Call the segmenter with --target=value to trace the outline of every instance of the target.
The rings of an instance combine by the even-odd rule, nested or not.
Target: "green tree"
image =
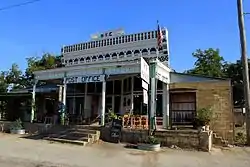
[[[233,88],[233,95],[234,105],[239,106],[243,105],[244,103],[244,95],[243,78],[243,69],[242,62],[239,60],[237,60],[236,63],[227,63],[224,65],[224,69],[223,71],[226,77],[231,79]]]
[[[196,57],[196,61],[193,69],[186,71],[186,73],[190,74],[194,74],[207,76],[212,77],[223,77],[224,75],[223,70],[224,62],[224,58],[220,55],[219,50],[219,49],[214,50],[216,49],[208,48],[210,49],[203,50],[199,49],[197,50],[192,54],[195,59]]]
[[[8,92],[7,91],[8,85],[6,81],[6,71],[5,73],[4,71],[0,73],[0,93]]]
[[[54,54],[45,53],[47,54],[43,54],[42,57],[31,57],[26,59],[27,61],[27,68],[26,68],[24,76],[23,76],[27,86],[31,86],[33,83],[33,72],[36,71],[50,69],[62,67],[61,58],[61,56],[53,55]]]

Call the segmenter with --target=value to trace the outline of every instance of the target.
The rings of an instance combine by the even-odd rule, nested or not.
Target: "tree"
[[[233,89],[233,93],[234,105],[239,106],[243,105],[244,103],[244,96],[243,79],[243,68],[241,60],[237,60],[236,63],[225,63],[223,71],[226,77],[231,78]]]
[[[186,73],[190,74],[194,74],[207,76],[212,77],[224,77],[223,69],[224,63],[224,59],[221,55],[220,57],[219,49],[213,50],[215,49],[210,48],[204,51],[200,49],[197,50],[192,54],[195,59],[196,57],[196,61],[193,69],[186,71]]]
[[[25,71],[25,73],[23,77],[24,79],[25,77],[24,82],[26,82],[26,86],[31,86],[33,83],[33,72],[36,71],[50,69],[62,67],[61,58],[61,56],[51,55],[53,54],[45,53],[47,54],[43,54],[41,58],[39,57],[31,57],[26,59],[27,61],[27,66],[28,66]]]
[[[14,63],[7,73],[6,77],[6,81],[8,85],[8,87],[11,87],[11,89],[19,89],[24,87],[24,85],[21,85],[21,81],[20,83],[22,76],[22,71],[20,70],[18,65]]]
[[[0,75],[0,93],[8,92],[7,91],[8,85],[6,81],[6,72],[1,72]]]

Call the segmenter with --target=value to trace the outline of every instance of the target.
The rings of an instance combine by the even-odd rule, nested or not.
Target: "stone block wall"
[[[206,151],[210,151],[212,146],[212,131],[204,132],[198,132],[198,130],[161,130],[155,132],[155,137],[159,139],[161,143],[161,146],[170,146],[174,145],[183,148],[189,148],[201,150]],[[140,143],[146,140],[148,136],[148,132],[147,130],[127,129],[122,129],[120,141],[126,143],[130,143],[135,144]],[[102,127],[101,130],[101,134],[100,138],[105,141],[110,141],[110,128],[108,127]]]
[[[222,80],[220,81],[216,81],[196,82],[176,83],[170,84],[170,89],[183,88],[194,89],[198,90],[196,92],[196,107],[197,109],[207,107],[212,107],[213,110],[217,118],[212,121],[211,125],[211,129],[218,135],[229,142],[229,143],[233,143],[234,139],[234,125],[233,102],[232,95],[231,82],[228,80]]]

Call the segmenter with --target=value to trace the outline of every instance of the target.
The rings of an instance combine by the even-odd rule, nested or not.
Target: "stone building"
[[[119,29],[105,32],[101,34],[92,35],[90,41],[77,44],[64,46],[61,50],[63,56],[62,61],[65,67],[41,71],[34,72],[35,79],[33,88],[29,88],[9,93],[13,95],[20,93],[25,94],[38,106],[36,112],[33,107],[31,112],[27,112],[26,116],[32,121],[41,119],[43,121],[49,116],[46,116],[49,104],[53,114],[55,101],[60,101],[66,106],[68,115],[79,124],[84,121],[89,123],[97,118],[101,118],[101,124],[104,124],[105,114],[110,110],[121,115],[128,113],[147,116],[147,111],[156,116],[156,121],[160,122],[158,128],[165,128],[172,126],[192,126],[196,113],[197,109],[205,107],[212,107],[218,118],[213,121],[212,128],[218,135],[231,142],[233,141],[234,132],[234,128],[231,84],[230,80],[189,75],[175,72],[170,68],[169,61],[169,53],[168,32],[166,28],[162,28],[163,40],[163,48],[159,51],[156,46],[157,40],[157,32],[156,30],[131,34],[125,34],[123,30]],[[37,83],[46,80],[49,84],[46,86],[38,86]],[[54,101],[53,105],[50,101]]]

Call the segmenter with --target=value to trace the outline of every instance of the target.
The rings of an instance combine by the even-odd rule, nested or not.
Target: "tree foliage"
[[[193,54],[192,54],[195,59],[196,57],[196,61],[194,65],[194,68],[187,71],[188,74],[194,74],[207,76],[212,77],[223,77],[224,75],[223,71],[224,59],[221,55],[220,57],[219,49],[213,50],[215,49],[210,48],[206,50],[197,49]]]

